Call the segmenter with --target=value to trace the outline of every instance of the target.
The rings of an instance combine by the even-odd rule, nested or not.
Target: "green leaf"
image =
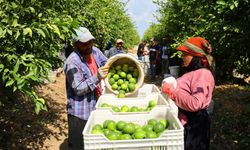
[[[31,28],[26,28],[24,29],[23,30],[23,34],[25,35],[29,34],[30,37],[32,37],[32,32]]]
[[[216,3],[220,5],[226,5],[225,1],[223,0],[218,0]]]
[[[38,16],[39,18],[42,17],[42,13],[39,13]]]
[[[13,72],[14,73],[15,73],[19,70],[20,62],[18,59],[14,67]]]
[[[20,35],[19,29],[15,35],[15,40],[17,40]]]
[[[44,105],[45,104],[45,100],[42,98],[38,98],[37,101],[38,101]]]
[[[35,9],[32,7],[28,7],[31,13],[35,13]]]
[[[12,35],[12,30],[7,29],[7,33],[9,33],[9,35]]]
[[[230,9],[233,10],[235,7],[235,5],[230,5]]]
[[[15,85],[13,88],[13,92],[14,92],[18,89],[17,88]]]
[[[41,103],[37,102],[36,101],[35,112],[37,115],[38,115],[41,109],[41,105],[42,107]]]
[[[60,36],[61,35],[60,32],[59,28],[55,25],[51,25],[53,28],[54,32]]]
[[[6,82],[8,83],[5,84],[5,88],[6,87],[10,86],[16,81],[12,79]]]
[[[18,25],[17,20],[18,19],[14,19],[12,25],[14,27],[16,27]]]
[[[40,29],[37,28],[36,31],[37,29],[38,34],[42,35],[45,39],[46,36],[45,33]]]
[[[4,65],[2,64],[0,64],[0,72],[4,69]]]

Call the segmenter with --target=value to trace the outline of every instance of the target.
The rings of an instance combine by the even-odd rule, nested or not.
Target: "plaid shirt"
[[[99,82],[99,81],[96,75],[93,75],[87,64],[80,53],[76,51],[75,51],[70,54],[70,56],[66,59],[64,67],[64,71],[66,75],[66,81],[67,103],[67,108],[68,114],[75,116],[81,119],[86,120],[88,119],[91,112],[91,111],[95,109],[96,101],[97,101],[96,97],[96,88]],[[106,64],[107,59],[99,49],[95,47],[93,47],[93,53],[98,68]]]

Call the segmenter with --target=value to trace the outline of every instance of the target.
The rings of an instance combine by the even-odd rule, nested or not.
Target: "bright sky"
[[[157,9],[156,5],[151,1],[153,0],[129,0],[128,4],[127,5],[126,9],[128,9],[127,12],[131,17],[133,21],[134,21],[137,28],[137,30],[141,38],[146,30],[150,25],[151,22],[155,23],[158,21],[154,18],[153,14],[155,14]]]

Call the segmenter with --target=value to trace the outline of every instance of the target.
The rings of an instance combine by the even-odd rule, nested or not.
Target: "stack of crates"
[[[152,84],[144,84],[136,93],[125,98],[117,98],[117,96],[113,94],[106,89],[105,88],[104,93],[98,100],[95,111],[92,111],[83,132],[84,138],[84,145],[86,150],[108,149],[117,150],[184,150],[184,130],[182,125],[177,117],[177,108],[174,104],[171,99],[166,100],[162,95],[158,88]],[[103,124],[105,120],[112,120],[116,122],[121,121],[137,123],[137,124],[142,125],[146,124],[148,120],[153,118],[157,120],[164,118],[168,120],[169,124],[168,129],[163,132],[158,138],[144,139],[118,140],[111,141],[102,134],[91,134],[92,128],[95,124]],[[151,100],[156,101],[156,106],[149,111],[131,112],[114,112],[111,108],[101,107],[101,105],[105,103],[110,104],[113,106],[121,107],[122,105],[126,105],[129,107],[135,106],[145,108]]]

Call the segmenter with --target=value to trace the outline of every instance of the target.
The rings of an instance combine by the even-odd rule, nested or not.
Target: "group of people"
[[[170,83],[163,81],[162,84],[162,92],[170,96],[179,108],[179,118],[185,129],[184,139],[185,143],[185,150],[209,150],[210,130],[210,119],[206,109],[211,101],[214,84],[214,78],[212,73],[213,61],[211,54],[212,51],[211,46],[208,41],[200,37],[194,37],[189,39],[176,49],[183,53],[182,59],[183,59],[186,73],[184,75],[177,79],[177,86],[175,87]],[[108,71],[109,68],[105,68],[104,66],[108,59],[98,48],[94,46],[94,37],[87,28],[81,27],[75,30],[76,34],[73,36],[74,50],[67,58],[64,66],[64,70],[66,77],[67,106],[68,120],[68,143],[69,149],[76,150],[80,150],[84,149],[83,137],[82,133],[90,114],[94,110],[97,101],[102,92],[101,80],[107,77]],[[154,40],[149,52],[150,58],[150,65],[155,66],[157,60],[159,47],[157,45],[155,40]],[[115,55],[117,51],[110,50],[107,54],[108,57]],[[118,48],[124,42],[121,40],[116,40],[116,47]]]
[[[144,61],[145,61],[145,57],[149,57],[150,68],[150,72],[151,78],[152,79],[154,80],[156,76],[159,76],[164,77],[164,74],[168,74],[170,73],[169,68],[169,56],[168,58],[169,52],[168,48],[165,44],[165,46],[160,46],[155,38],[152,38],[151,40],[151,44],[149,45],[148,46],[146,40],[139,44],[137,52],[138,60],[143,60],[142,58],[144,57]]]

